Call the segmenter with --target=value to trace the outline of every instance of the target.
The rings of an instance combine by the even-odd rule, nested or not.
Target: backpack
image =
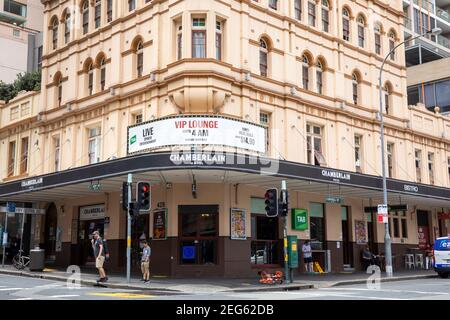
[[[108,248],[107,241],[105,240],[103,240],[103,248],[105,256],[105,260],[108,261],[110,258],[110,253]]]

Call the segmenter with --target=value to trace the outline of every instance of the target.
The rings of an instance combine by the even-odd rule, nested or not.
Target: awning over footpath
[[[192,182],[195,176],[196,183],[236,183],[259,186],[265,188],[278,186],[282,179],[287,180],[289,189],[312,193],[337,194],[347,197],[367,199],[382,199],[382,177],[309,165],[282,160],[263,158],[235,153],[229,154],[185,153],[158,152],[131,156],[35,177],[6,183],[0,185],[0,201],[35,202],[43,201],[47,202],[92,195],[95,191],[89,186],[100,184],[100,192],[116,192],[120,190],[123,181],[125,181],[128,173],[134,173],[134,181],[142,180],[157,183],[180,183]],[[412,202],[434,207],[450,207],[450,188],[446,188],[392,179],[387,179],[387,186],[390,202],[403,203]]]

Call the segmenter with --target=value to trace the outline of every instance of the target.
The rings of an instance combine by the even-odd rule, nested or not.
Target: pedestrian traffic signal
[[[268,189],[265,194],[265,207],[266,215],[269,217],[277,217],[278,215],[278,190],[274,188],[272,189]]]
[[[129,202],[128,195],[128,190],[129,186],[127,182],[123,182],[122,187],[122,197],[121,201],[123,210],[127,210],[128,208],[128,200]]]
[[[150,210],[151,203],[150,184],[146,182],[138,182],[137,187],[137,195],[136,200],[137,198],[137,209],[141,211],[146,211]]]

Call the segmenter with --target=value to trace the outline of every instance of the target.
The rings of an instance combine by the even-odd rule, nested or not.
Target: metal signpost
[[[130,283],[131,263],[131,216],[130,212],[131,208],[131,204],[132,198],[131,200],[132,188],[132,180],[133,182],[132,174],[128,174],[128,200],[127,221],[127,272],[127,282]]]
[[[289,276],[289,265],[288,248],[287,227],[287,217],[283,216],[283,221],[284,227],[283,225],[284,241],[284,256],[285,274],[285,278],[286,282],[288,282],[290,277]],[[282,203],[286,203],[284,202],[287,201],[286,197],[287,189],[286,182],[284,179],[281,184],[281,191]]]

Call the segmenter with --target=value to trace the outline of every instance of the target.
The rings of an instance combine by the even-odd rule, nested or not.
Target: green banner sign
[[[307,210],[305,209],[293,208],[292,210],[291,208],[292,225],[292,229],[295,230],[303,231],[308,229],[308,221]]]

